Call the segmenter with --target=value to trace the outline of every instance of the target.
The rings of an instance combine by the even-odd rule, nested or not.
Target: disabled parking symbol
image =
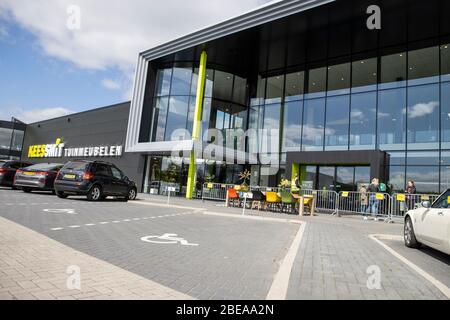
[[[150,236],[142,237],[141,240],[142,241],[150,243],[159,244],[175,244],[179,243],[180,245],[187,246],[197,246],[199,245],[194,243],[190,243],[185,239],[180,237],[176,234],[167,233],[161,236]]]

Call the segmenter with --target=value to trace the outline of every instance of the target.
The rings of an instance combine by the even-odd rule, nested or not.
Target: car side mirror
[[[124,179],[126,181],[130,181],[128,177],[129,176],[124,176],[123,180]]]
[[[423,201],[421,204],[423,208],[427,208],[427,209],[431,207],[431,203],[428,201]]]

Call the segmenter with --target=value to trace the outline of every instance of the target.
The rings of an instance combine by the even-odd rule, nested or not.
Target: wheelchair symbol
[[[142,241],[150,243],[159,244],[175,244],[179,243],[184,246],[198,246],[198,244],[190,243],[186,240],[182,238],[178,237],[178,235],[176,234],[172,234],[168,233],[161,236],[150,236],[142,237],[141,240]],[[154,239],[159,239],[157,240],[152,240]]]

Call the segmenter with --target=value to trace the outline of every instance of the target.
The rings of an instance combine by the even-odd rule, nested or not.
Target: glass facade
[[[449,186],[450,148],[450,31],[442,25],[442,17],[433,16],[431,12],[439,12],[444,1],[430,0],[425,7],[432,10],[418,10],[417,1],[378,1],[383,13],[383,27],[381,31],[370,31],[365,27],[367,7],[372,1],[363,1],[356,6],[355,1],[338,0],[333,3],[213,41],[208,46],[208,67],[203,115],[203,128],[225,129],[266,129],[279,131],[280,148],[276,148],[259,135],[247,138],[247,150],[276,154],[284,167],[287,152],[366,150],[381,150],[390,153],[389,182],[396,191],[404,190],[406,181],[411,179],[417,182],[418,193],[438,192]],[[179,128],[191,130],[197,82],[199,47],[190,50],[190,58],[180,62],[174,55],[151,63],[155,70],[152,81],[148,81],[147,92],[153,108],[149,141],[166,141],[187,138],[172,134]],[[317,167],[315,187],[320,188],[336,183],[351,188],[369,180],[366,167],[338,167]],[[260,172],[262,164],[253,164],[251,168],[259,184],[270,183]],[[230,178],[238,169],[230,165],[225,176]],[[407,22],[418,15],[422,18],[412,24]],[[228,178],[217,182],[233,181]]]
[[[15,159],[20,158],[22,150],[24,136],[25,124],[17,124],[13,122],[0,121],[0,159]]]

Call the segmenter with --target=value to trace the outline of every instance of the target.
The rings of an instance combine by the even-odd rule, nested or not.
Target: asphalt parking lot
[[[141,200],[126,203],[112,199],[97,203],[89,202],[83,197],[60,199],[48,193],[38,193],[26,194],[8,189],[0,189],[0,216],[35,231],[71,248],[194,298],[203,299],[265,299],[272,288],[281,266],[292,249],[301,224],[305,226],[305,232],[295,250],[285,295],[286,299],[335,299],[376,300],[407,299],[423,300],[449,299],[450,275],[450,257],[426,247],[420,250],[407,249],[401,240],[403,225],[364,221],[360,217],[340,218],[321,215],[314,217],[289,216],[247,210],[247,218],[242,219],[241,210],[225,208],[213,203],[196,201],[188,202],[182,199],[174,199],[171,206],[165,206],[166,198],[141,196]],[[377,289],[369,288],[367,284],[371,274],[366,271],[373,266],[380,268],[381,286]],[[444,285],[444,290],[412,268],[411,263]],[[375,234],[390,236],[396,240],[385,239],[379,240],[395,253],[390,252],[370,237]],[[396,255],[404,257],[409,263],[402,262]]]
[[[75,249],[98,258],[195,298],[208,299],[265,299],[281,261],[284,257],[299,227],[299,224],[283,223],[268,223],[264,221],[251,221],[215,216],[207,216],[194,209],[172,208],[128,202],[124,203],[113,199],[97,203],[89,202],[80,197],[61,199],[47,193],[34,193],[25,195],[22,191],[0,190],[1,216],[36,231]]]

